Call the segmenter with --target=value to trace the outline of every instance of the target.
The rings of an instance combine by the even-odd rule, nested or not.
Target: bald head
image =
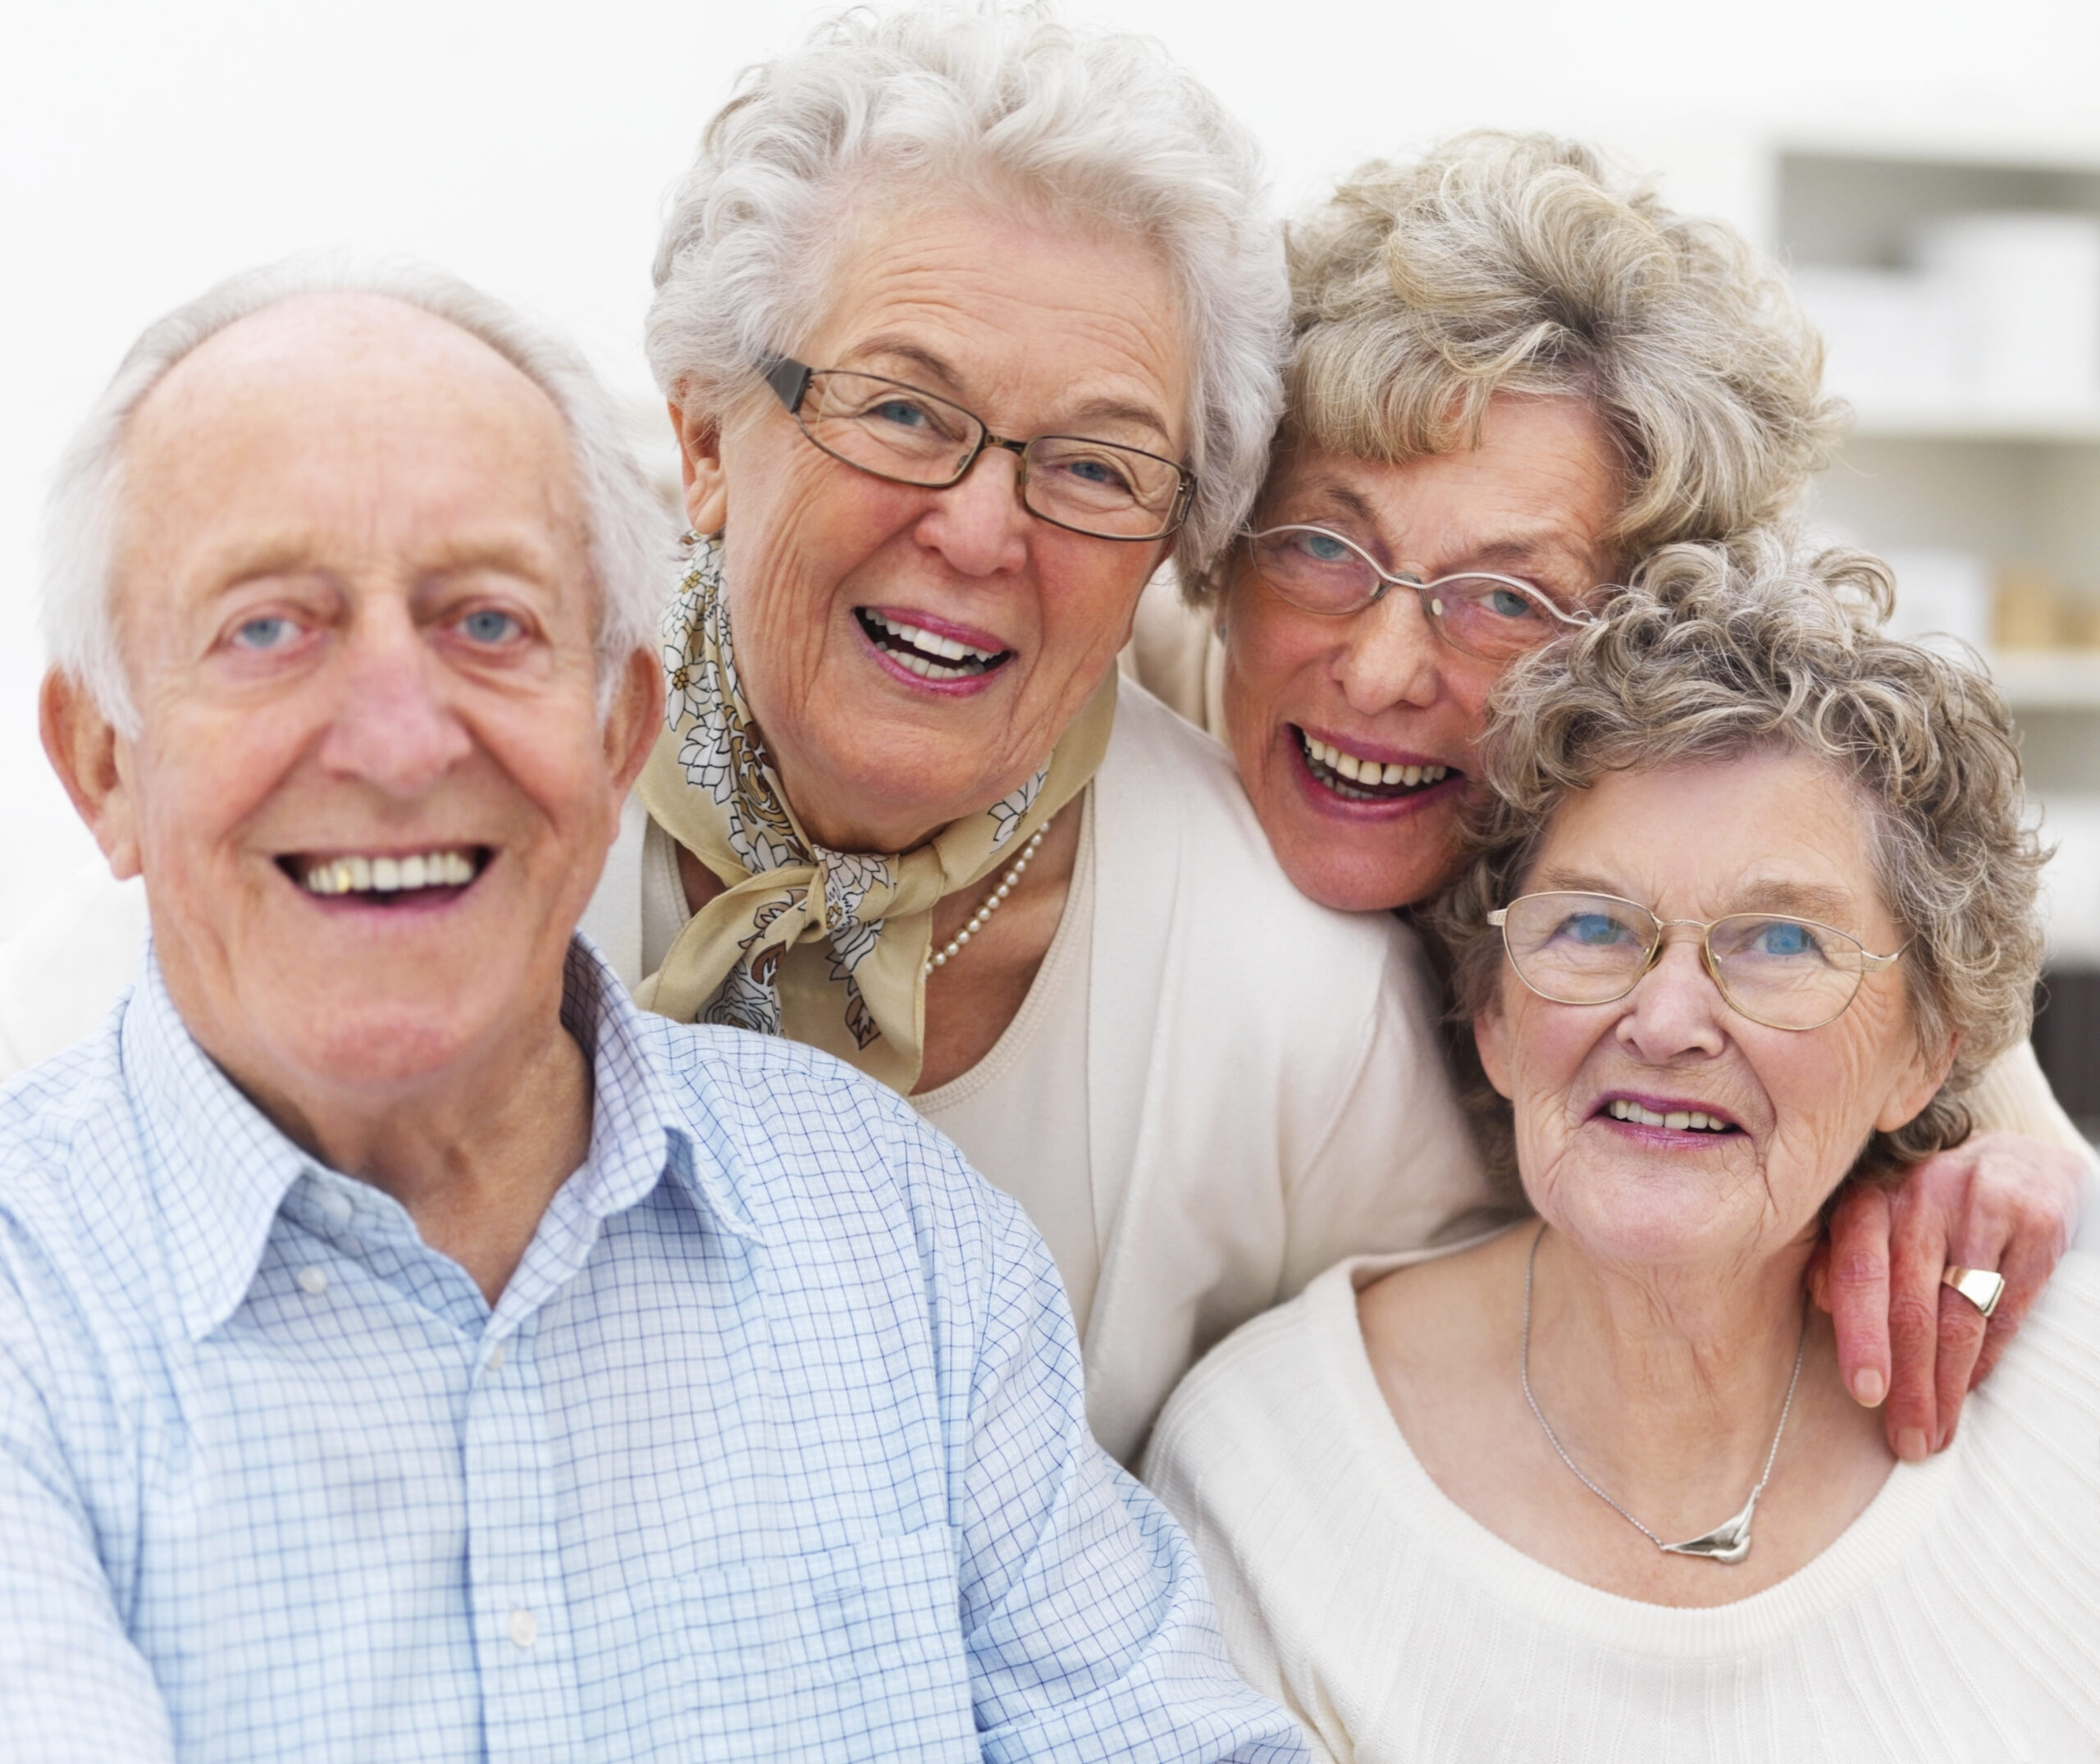
[[[587,456],[550,382],[484,333],[384,290],[299,290],[229,317],[171,355],[136,392],[115,437],[120,491],[104,604],[131,718],[121,728],[62,665],[44,688],[45,745],[117,875],[144,875],[161,976],[190,1032],[296,1137],[320,1118],[354,1123],[405,1097],[495,1068],[556,1025],[568,941],[596,881],[628,789],[660,724],[663,688],[652,646],[629,640],[608,664]]]
[[[441,272],[402,264],[362,265],[311,258],[238,275],[154,322],[135,343],[62,462],[46,513],[43,619],[52,665],[88,690],[120,729],[135,729],[135,715],[112,595],[148,577],[162,534],[158,498],[215,478],[218,495],[231,483],[222,464],[184,455],[208,451],[206,427],[232,444],[234,410],[247,401],[276,400],[285,449],[297,456],[316,430],[338,417],[384,436],[375,409],[401,424],[409,407],[402,395],[428,384],[450,386],[503,427],[522,422],[518,446],[530,446],[550,418],[564,435],[568,489],[596,595],[596,642],[605,690],[634,649],[651,648],[674,528],[637,470],[613,410],[588,368],[567,345],[495,301]],[[500,387],[507,384],[519,402],[504,412]],[[252,440],[259,414],[243,415]]]

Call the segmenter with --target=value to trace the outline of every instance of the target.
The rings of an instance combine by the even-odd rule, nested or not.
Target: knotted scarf
[[[727,886],[689,921],[637,994],[643,1006],[672,1017],[780,1034],[836,1054],[904,1095],[918,1081],[924,1041],[924,971],[936,901],[989,878],[1092,779],[1107,748],[1117,688],[1112,671],[1066,729],[1045,765],[1022,787],[902,854],[840,852],[816,843],[801,828],[771,765],[737,676],[719,538],[688,537],[690,561],[664,624],[667,723],[637,787],[651,817]]]

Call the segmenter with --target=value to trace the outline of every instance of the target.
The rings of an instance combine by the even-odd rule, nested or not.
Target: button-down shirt
[[[644,1017],[581,939],[570,953],[564,1017],[594,1068],[592,1140],[494,1307],[390,1197],[305,1155],[247,1102],[187,1034],[153,968],[98,1035],[0,1090],[0,1749],[8,1760],[251,1759],[1251,1759],[1302,1757],[1294,1728],[1230,1676],[1186,1539],[1089,1435],[1072,1328],[1052,1264],[1026,1220],[893,1095],[793,1044]]]

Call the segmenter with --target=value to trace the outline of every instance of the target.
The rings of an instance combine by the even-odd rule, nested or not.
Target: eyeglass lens
[[[1810,921],[1776,915],[1748,914],[1724,917],[1706,929],[1708,965],[1727,1001],[1741,1013],[1769,1026],[1795,1031],[1820,1027],[1843,1012],[1858,991],[1866,967],[1865,946],[1847,934]],[[1626,996],[1645,973],[1662,936],[1663,925],[1648,909],[1609,897],[1562,891],[1523,896],[1507,908],[1503,930],[1509,959],[1526,985],[1550,1000],[1571,1004],[1602,1004]]]
[[[938,488],[955,483],[967,468],[987,436],[983,422],[956,404],[882,377],[836,370],[811,372],[796,418],[810,440],[836,459],[892,481]],[[1039,436],[1022,447],[1024,505],[1047,520],[1098,537],[1126,538],[1161,537],[1176,524],[1184,474],[1172,462],[1135,449],[1087,438]]]
[[[1382,583],[1391,581],[1353,543],[1322,528],[1288,525],[1258,534],[1249,541],[1256,565],[1275,592],[1305,610],[1337,617],[1357,612],[1378,599]],[[1511,583],[1493,575],[1464,574],[1442,578],[1420,591],[1427,615],[1452,645],[1480,659],[1505,662],[1541,646],[1558,633],[1560,625],[1541,601]]]

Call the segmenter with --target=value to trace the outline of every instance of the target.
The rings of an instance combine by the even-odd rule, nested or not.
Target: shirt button
[[[331,1222],[339,1227],[349,1225],[354,1216],[355,1208],[348,1196],[331,1189],[323,1190],[319,1203],[322,1212]]]
[[[304,1292],[312,1296],[318,1296],[324,1293],[328,1283],[326,1273],[320,1267],[309,1265],[299,1270],[296,1276],[297,1283]]]
[[[505,1360],[505,1350],[503,1344],[500,1341],[491,1350],[486,1360],[486,1369],[492,1373],[500,1370]]]
[[[530,1611],[521,1608],[511,1612],[508,1623],[508,1635],[514,1644],[522,1649],[532,1647],[536,1639],[536,1624]]]

